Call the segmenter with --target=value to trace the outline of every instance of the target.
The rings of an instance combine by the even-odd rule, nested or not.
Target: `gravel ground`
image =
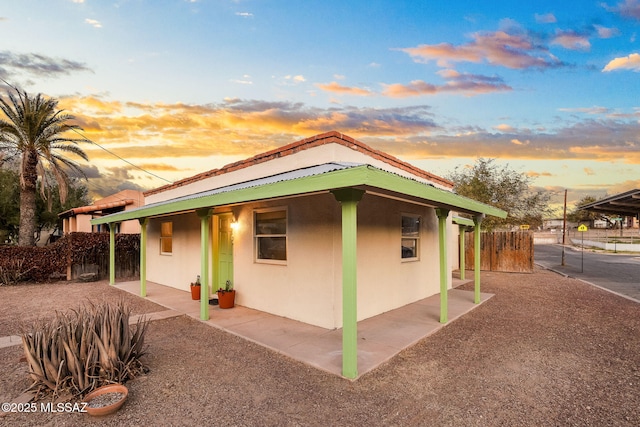
[[[541,269],[532,274],[482,273],[483,291],[497,295],[478,308],[403,352],[390,361],[356,381],[349,381],[320,371],[184,316],[153,322],[147,333],[149,373],[128,383],[130,397],[118,413],[98,419],[79,413],[29,413],[0,415],[0,426],[95,425],[115,426],[152,425],[175,426],[196,424],[250,426],[300,425],[305,426],[449,426],[640,426],[640,304]],[[126,299],[132,306],[134,314],[163,310],[158,306],[99,282],[88,284],[44,284],[0,288],[0,336],[20,333],[21,323],[52,315],[53,311],[75,307],[84,299]],[[0,348],[0,401],[11,401],[29,385],[21,347]]]

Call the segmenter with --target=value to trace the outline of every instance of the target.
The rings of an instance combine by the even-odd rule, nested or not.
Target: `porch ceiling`
[[[586,210],[601,213],[615,214],[629,216],[635,216],[640,214],[640,189],[635,189],[626,192],[617,194],[579,207],[580,210]]]
[[[474,215],[482,214],[496,216],[502,218],[506,217],[506,212],[496,208],[416,180],[407,178],[364,164],[330,163],[283,173],[273,176],[250,181],[144,206],[139,208],[94,219],[90,222],[95,225],[164,215],[181,212],[192,211],[198,209],[277,198],[295,196],[350,187],[359,187],[391,197]]]

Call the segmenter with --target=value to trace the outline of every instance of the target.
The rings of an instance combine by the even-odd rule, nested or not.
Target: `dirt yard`
[[[497,295],[480,307],[403,352],[384,365],[353,382],[320,371],[184,316],[152,322],[147,335],[149,373],[128,383],[130,395],[120,412],[98,420],[80,413],[0,413],[0,425],[14,426],[81,425],[128,426],[140,425],[331,426],[640,426],[640,305],[577,281],[538,269],[534,274],[482,273],[483,291]],[[124,299],[132,305],[134,314],[164,310],[159,306],[100,283],[27,285],[0,288],[0,336],[19,334],[23,325],[58,311],[76,307],[85,299]],[[20,346],[0,349],[0,401],[9,402],[30,385]]]

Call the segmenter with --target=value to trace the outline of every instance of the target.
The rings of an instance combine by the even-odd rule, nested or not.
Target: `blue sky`
[[[477,157],[493,158],[535,178],[534,185],[561,193],[567,187],[571,204],[586,194],[600,196],[640,187],[640,44],[640,0],[493,2],[461,1],[344,1],[222,0],[106,1],[90,0],[0,1],[0,77],[24,89],[60,98],[60,106],[76,116],[90,139],[147,171],[171,181],[223,165],[324,131],[337,130],[439,175],[473,163]],[[133,184],[147,189],[165,182],[130,166],[98,147],[85,147],[92,161],[86,167],[91,190],[105,194]]]

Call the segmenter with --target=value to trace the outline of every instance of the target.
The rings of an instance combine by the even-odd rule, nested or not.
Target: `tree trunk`
[[[24,164],[22,171],[23,177],[20,196],[20,218],[18,242],[19,246],[35,246],[36,216],[36,198],[37,168],[38,158],[37,153],[27,151],[23,155],[28,156],[27,160]]]

